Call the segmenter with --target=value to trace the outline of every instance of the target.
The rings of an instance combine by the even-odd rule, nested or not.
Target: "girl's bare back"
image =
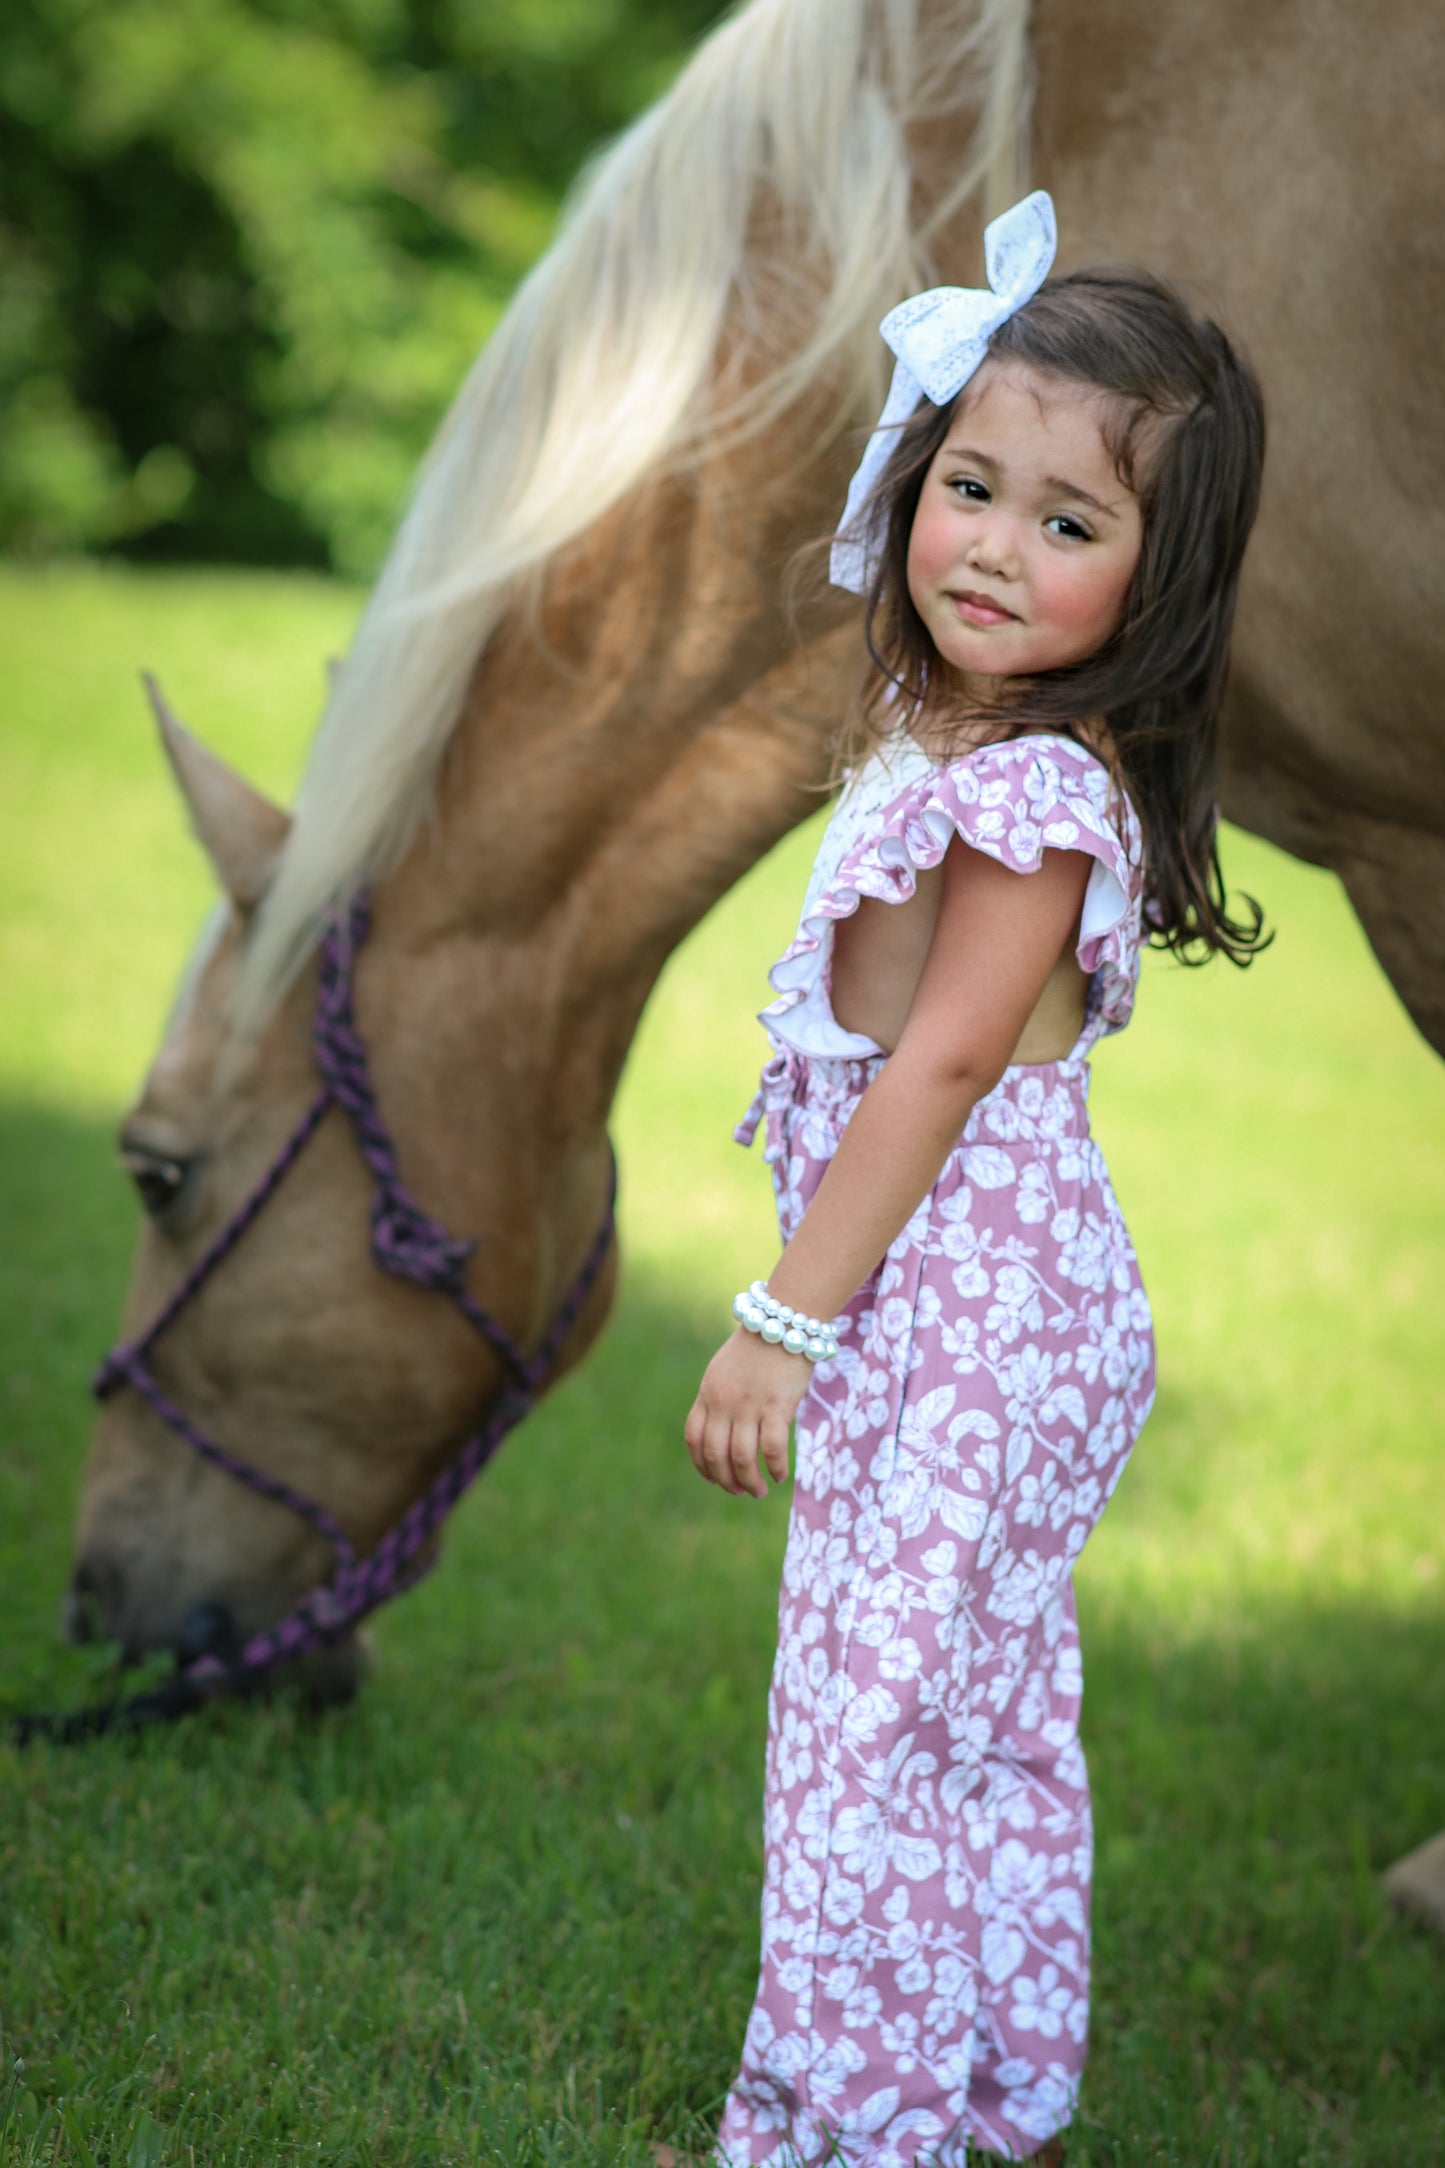
[[[941,900],[942,866],[918,872],[916,893],[904,903],[887,903],[865,896],[853,916],[839,920],[834,929],[831,999],[832,1014],[845,1030],[864,1034],[890,1054],[898,1045],[932,940]],[[1088,980],[1074,955],[1079,931],[1075,926],[1011,1056],[1014,1063],[1040,1063],[1066,1058],[1082,1031]]]

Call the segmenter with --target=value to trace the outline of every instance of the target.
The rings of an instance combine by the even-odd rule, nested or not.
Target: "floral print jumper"
[[[1130,1018],[1140,958],[1143,869],[1138,819],[1093,754],[1061,735],[1032,734],[940,764],[898,732],[850,782],[822,841],[796,937],[770,976],[779,996],[762,1014],[775,1050],[738,1141],[764,1123],[782,1236],[791,1238],[861,1094],[886,1057],[873,1041],[839,1027],[829,1005],[833,925],[867,897],[901,903],[956,836],[1027,878],[1050,846],[1093,857],[1076,954],[1089,979],[1085,1028],[1065,1060],[1012,1067],[974,1108],[936,1183],[839,1319],[840,1356],[817,1364],[797,1416],[796,1473],[769,1703],[761,1980],[715,2155],[728,2168],[843,2162],[850,2168],[963,2168],[969,2146],[1022,2159],[1070,2121],[1087,2033],[1092,1822],[1078,1723],[1082,1687],[1071,1570],[1121,1472],[1153,1399],[1153,1341],[1136,1259],[1087,1119],[1088,1049]]]

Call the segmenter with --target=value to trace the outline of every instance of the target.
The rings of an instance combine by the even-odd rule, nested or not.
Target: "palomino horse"
[[[264,801],[168,722],[167,747],[228,901],[202,942],[122,1145],[150,1210],[126,1311],[128,1333],[151,1318],[256,1182],[316,1089],[309,1032],[319,927],[335,901],[369,885],[376,923],[356,984],[375,1088],[414,1197],[477,1243],[467,1284],[522,1346],[538,1344],[605,1210],[608,1106],[642,1005],[669,950],[743,871],[810,808],[860,663],[855,606],[820,594],[787,610],[783,573],[801,545],[828,532],[881,383],[877,318],[902,293],[939,277],[978,283],[981,219],[1036,180],[1056,195],[1067,264],[1113,257],[1165,268],[1244,339],[1268,388],[1272,435],[1266,497],[1242,604],[1222,794],[1232,819],[1337,872],[1420,1030],[1445,1050],[1445,424],[1432,382],[1445,330],[1445,261],[1436,230],[1445,141],[1445,38],[1431,0],[1279,0],[1167,6],[1133,0],[754,0],[712,36],[671,92],[597,167],[445,422],[325,717],[294,819]],[[499,1382],[498,1359],[449,1305],[374,1269],[367,1241],[369,1179],[343,1122],[333,1116],[235,1252],[158,1346],[156,1370],[171,1398],[209,1435],[331,1510],[364,1554],[434,1477]],[[81,1500],[72,1614],[136,1650],[172,1645],[198,1617],[255,1631],[330,1570],[316,1528],[195,1458],[135,1393],[118,1390],[102,1408]],[[569,1333],[559,1368],[579,1360],[604,1321],[612,1274],[603,1271]]]

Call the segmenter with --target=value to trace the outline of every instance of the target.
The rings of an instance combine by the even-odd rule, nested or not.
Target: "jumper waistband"
[[[965,1144],[1049,1143],[1083,1139],[1089,1136],[1087,1105],[1091,1071],[1086,1055],[1074,1054],[1056,1062],[1010,1065],[994,1088],[974,1105],[959,1141]],[[774,1053],[762,1069],[758,1089],[733,1134],[738,1143],[750,1147],[761,1123],[782,1113],[805,1096],[811,1079],[843,1098],[860,1096],[889,1059],[884,1053],[856,1058],[811,1056],[773,1040]]]

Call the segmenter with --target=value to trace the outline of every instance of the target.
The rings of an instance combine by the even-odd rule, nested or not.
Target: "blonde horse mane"
[[[421,820],[480,653],[506,609],[534,591],[547,562],[651,475],[705,458],[767,424],[819,383],[839,383],[839,425],[871,418],[882,384],[877,319],[903,293],[929,281],[932,238],[980,190],[990,212],[1018,193],[1026,103],[1029,0],[750,0],[708,37],[674,85],[583,177],[552,245],[521,286],[441,425],[322,719],[276,878],[252,930],[237,993],[236,1023],[247,1032],[262,1023],[311,950],[327,911],[342,897],[393,869]],[[950,182],[918,226],[908,130],[972,112],[977,121]],[[796,325],[778,321],[790,293],[783,279],[749,283],[748,237],[761,207],[819,281],[795,283]],[[762,365],[717,379],[725,331],[730,357],[762,354]]]

